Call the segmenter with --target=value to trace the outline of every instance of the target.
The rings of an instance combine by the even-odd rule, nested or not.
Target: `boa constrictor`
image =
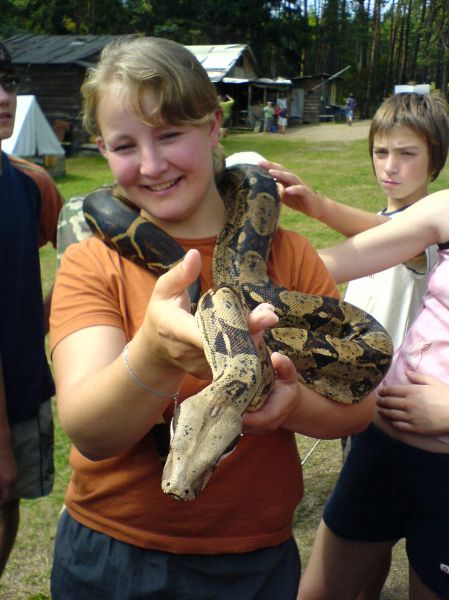
[[[266,172],[251,165],[241,165],[224,170],[219,187],[228,212],[226,222],[218,237],[213,256],[213,288],[200,297],[199,283],[192,284],[189,292],[196,315],[196,319],[203,338],[205,353],[213,374],[213,382],[197,395],[186,399],[176,408],[173,421],[173,434],[162,478],[162,490],[181,500],[191,500],[200,493],[221,458],[236,444],[241,432],[241,416],[245,410],[260,408],[272,388],[274,379],[268,351],[280,351],[292,358],[298,373],[298,379],[321,394],[339,402],[358,402],[379,384],[390,365],[392,353],[391,339],[381,325],[367,313],[345,302],[333,298],[309,295],[279,287],[267,275],[267,262],[279,215],[279,198],[275,181]],[[110,247],[158,275],[170,269],[184,256],[184,252],[173,239],[114,196],[110,189],[104,189],[87,196],[84,202],[84,214],[92,230]],[[279,324],[265,333],[265,342],[256,347],[246,327],[247,313],[262,302],[271,302],[279,318]]]

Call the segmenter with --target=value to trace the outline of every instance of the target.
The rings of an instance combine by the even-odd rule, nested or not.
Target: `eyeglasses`
[[[7,75],[6,76],[0,77],[0,85],[6,93],[13,93],[17,91],[19,85],[19,81],[16,77]]]

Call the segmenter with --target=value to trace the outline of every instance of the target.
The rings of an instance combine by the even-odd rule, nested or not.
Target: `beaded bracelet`
[[[122,356],[126,367],[129,374],[136,384],[142,389],[149,393],[158,397],[170,399],[176,403],[178,399],[179,391],[173,394],[169,394],[162,392],[157,391],[152,389],[139,379],[137,375],[129,365],[128,354],[128,342],[124,347],[122,352]]]

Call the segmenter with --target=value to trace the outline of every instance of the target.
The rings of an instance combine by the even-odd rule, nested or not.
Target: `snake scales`
[[[268,351],[276,350],[288,355],[296,366],[299,380],[320,393],[339,402],[358,402],[379,384],[391,363],[392,349],[391,339],[378,322],[365,312],[347,303],[333,298],[309,295],[279,287],[267,276],[267,261],[280,210],[276,183],[266,172],[251,165],[241,165],[225,170],[219,186],[227,211],[226,223],[218,237],[213,256],[213,288],[200,297],[199,283],[192,284],[189,292],[203,339],[206,357],[214,374],[212,383],[196,395],[183,401],[175,410],[171,446],[162,477],[162,490],[181,500],[191,500],[199,494],[223,455],[236,444],[241,432],[241,416],[246,409],[257,409],[264,401],[275,382]],[[111,189],[101,189],[86,197],[83,206],[86,220],[96,235],[122,255],[159,275],[173,267],[184,255],[183,249],[169,236],[114,196]],[[265,333],[264,342],[256,347],[246,328],[247,313],[261,302],[271,302],[279,318],[278,325]]]

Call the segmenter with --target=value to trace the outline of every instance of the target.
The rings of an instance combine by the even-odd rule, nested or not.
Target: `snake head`
[[[210,404],[202,392],[182,402],[175,412],[174,423],[174,430],[169,455],[163,471],[162,484],[162,490],[177,499],[187,501],[195,499],[203,489],[216,467],[219,461],[234,448],[240,436],[242,428],[241,413],[230,405]]]

